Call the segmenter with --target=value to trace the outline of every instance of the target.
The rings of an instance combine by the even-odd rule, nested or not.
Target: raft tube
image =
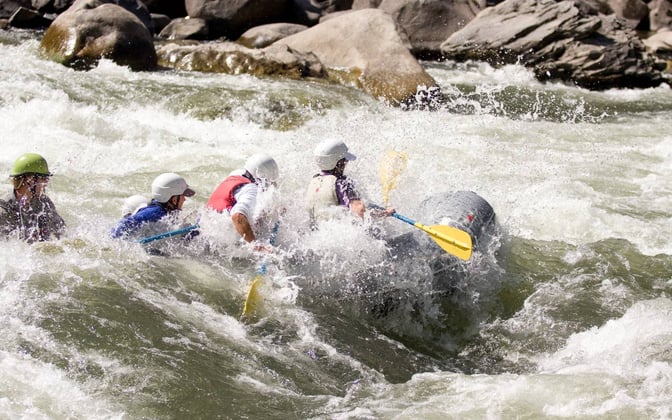
[[[483,198],[474,192],[470,191],[455,191],[436,194],[432,195],[421,202],[418,209],[413,213],[413,218],[425,225],[448,225],[467,232],[471,237],[474,251],[478,251],[487,244],[495,233],[495,212],[491,205]],[[391,238],[388,242],[395,256],[414,254],[420,254],[430,257],[446,254],[427,234],[416,229],[412,232]]]
[[[478,268],[481,263],[480,249],[489,247],[490,240],[495,234],[495,213],[491,205],[476,193],[469,191],[456,191],[435,194],[422,201],[416,210],[410,210],[408,215],[424,225],[448,225],[465,231],[471,236],[474,252],[469,261],[464,261],[444,251],[427,233],[398,221],[389,221],[396,234],[386,238],[390,257],[387,263],[357,272],[352,277],[333,279],[326,278],[318,279],[318,274],[308,276],[313,281],[306,281],[305,271],[310,264],[309,259],[303,259],[298,267],[303,273],[296,278],[296,282],[303,292],[299,296],[303,304],[323,304],[330,302],[352,310],[356,308],[377,318],[383,318],[421,301],[430,300],[451,302],[459,298],[455,293],[464,283],[468,276],[486,271]]]

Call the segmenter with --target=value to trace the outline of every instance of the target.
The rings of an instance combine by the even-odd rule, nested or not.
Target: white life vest
[[[312,223],[322,220],[328,220],[337,217],[341,217],[348,212],[346,208],[340,205],[336,193],[336,184],[337,178],[333,175],[320,175],[312,178],[307,191],[307,203],[310,217]]]

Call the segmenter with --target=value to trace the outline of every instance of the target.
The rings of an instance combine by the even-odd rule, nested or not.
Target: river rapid
[[[167,71],[137,74],[105,60],[90,72],[77,72],[40,57],[38,34],[0,31],[0,173],[8,174],[15,158],[28,151],[44,154],[54,174],[48,192],[69,227],[60,241],[33,245],[2,239],[0,252],[0,418],[53,419],[219,418],[348,419],[672,418],[672,94],[669,88],[591,92],[560,84],[539,84],[526,69],[512,65],[497,70],[482,64],[423,63],[442,88],[447,101],[435,110],[403,110],[386,106],[356,90],[318,81],[260,80],[253,77]],[[462,266],[466,274],[452,292],[440,299],[431,298],[425,261],[389,262],[385,242],[361,227],[344,222],[316,232],[308,231],[303,203],[305,188],[315,170],[311,150],[325,137],[342,138],[359,158],[346,168],[373,204],[384,200],[379,168],[388,150],[404,152],[409,160],[388,200],[401,214],[417,217],[420,202],[434,193],[471,190],[489,202],[497,213],[497,235]],[[262,289],[265,309],[257,319],[241,322],[240,311],[260,258],[235,242],[225,221],[213,222],[188,246],[177,246],[167,255],[151,255],[139,244],[109,238],[126,196],[148,192],[152,179],[163,171],[182,174],[197,193],[183,208],[184,222],[193,224],[215,186],[250,155],[262,151],[275,157],[280,167],[279,203],[284,209],[276,253],[269,261]],[[377,311],[351,287],[361,270],[397,264],[387,283],[404,285],[391,310]],[[391,218],[380,222],[382,229],[402,234],[414,228]]]

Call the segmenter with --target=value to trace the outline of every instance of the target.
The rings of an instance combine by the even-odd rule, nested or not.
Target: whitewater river
[[[8,174],[15,158],[26,151],[44,154],[54,174],[48,192],[69,227],[64,239],[51,244],[28,245],[14,240],[0,241],[0,419],[171,419],[176,418],[351,419],[671,418],[672,404],[672,94],[669,88],[591,92],[557,84],[539,85],[525,69],[513,66],[496,70],[484,65],[425,64],[448,100],[439,109],[406,111],[386,106],[353,89],[317,81],[261,80],[246,76],[172,72],[134,73],[106,61],[90,72],[77,72],[40,58],[37,35],[0,32],[0,174]],[[389,201],[400,213],[417,218],[420,201],[435,193],[471,190],[489,202],[497,214],[497,235],[461,267],[466,273],[453,292],[440,299],[431,298],[422,260],[389,262],[385,241],[349,222],[313,233],[307,229],[302,196],[315,167],[310,152],[325,137],[341,137],[359,158],[347,168],[374,204],[383,200],[379,166],[388,150],[406,153],[409,158]],[[280,164],[279,203],[284,209],[276,256],[270,261],[262,290],[265,308],[258,319],[242,322],[239,317],[247,288],[255,274],[256,256],[234,242],[227,222],[213,223],[193,243],[165,256],[150,255],[139,244],[108,238],[126,196],[148,192],[152,178],[165,171],[182,174],[198,194],[184,205],[184,223],[193,223],[217,184],[251,154],[262,151],[272,154]],[[382,280],[406,287],[396,305],[377,312],[351,287],[360,271],[393,263],[398,274]],[[380,223],[386,232],[406,233],[414,228],[391,218]]]

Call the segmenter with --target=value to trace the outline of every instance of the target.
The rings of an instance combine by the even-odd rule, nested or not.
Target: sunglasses
[[[31,174],[24,174],[25,179],[30,180],[32,179],[33,181],[38,182],[45,183],[49,181],[50,175],[37,174],[33,173]]]

